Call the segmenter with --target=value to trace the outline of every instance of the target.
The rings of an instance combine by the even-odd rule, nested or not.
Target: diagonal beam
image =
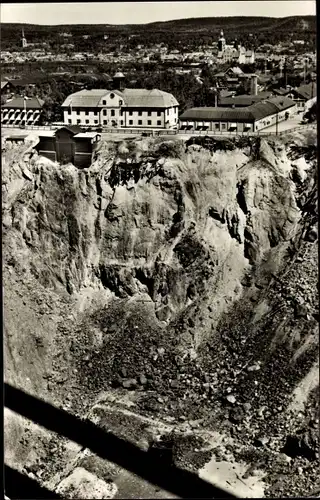
[[[141,450],[136,446],[112,434],[101,429],[91,422],[82,420],[65,411],[26,393],[6,383],[4,393],[4,403],[7,408],[58,434],[67,438],[90,450],[102,458],[106,459],[131,472],[151,483],[182,498],[234,498],[234,495],[224,491],[200,478],[197,474],[164,464],[158,457],[151,457],[149,453]]]
[[[4,497],[11,500],[16,499],[30,500],[57,499],[61,498],[60,496],[51,492],[45,488],[41,486],[34,480],[12,468],[6,465],[4,467],[4,487],[6,495],[8,495]]]

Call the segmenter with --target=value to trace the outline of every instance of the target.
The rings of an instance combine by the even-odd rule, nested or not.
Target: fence
[[[289,129],[277,132],[273,131],[260,131],[252,132],[254,131],[242,132],[216,131],[186,130],[174,129],[176,130],[164,129],[151,129],[128,129],[130,128],[122,129],[112,129],[102,128],[102,133],[109,134],[126,134],[130,135],[137,134],[145,134],[149,136],[182,135],[192,135],[218,137],[256,136],[282,136],[293,132],[299,130],[304,130],[307,128],[315,128],[315,124],[306,124]]]
[[[4,128],[10,128],[25,130],[53,130],[58,128],[58,127],[51,125],[28,125],[24,127],[22,127],[18,124],[14,125],[8,124],[1,124],[1,127]]]
[[[115,134],[120,134],[137,135],[145,134],[149,136],[178,135],[190,135],[218,137],[257,136],[281,136],[300,130],[316,128],[316,124],[306,124],[278,132],[272,131],[263,131],[265,130],[254,132],[252,131],[244,132],[214,131],[193,130],[167,129],[141,129],[125,128],[121,129],[115,128],[102,128],[102,133]],[[14,128],[24,130],[54,130],[60,127],[52,125],[45,125],[41,126],[37,125],[29,125],[23,128],[18,125],[10,125],[6,124],[1,126],[4,128]]]

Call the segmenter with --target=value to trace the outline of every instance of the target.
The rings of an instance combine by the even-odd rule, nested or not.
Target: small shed
[[[98,144],[101,140],[101,134],[94,132],[83,132],[74,136],[75,150],[74,165],[80,168],[85,168],[91,165],[92,158],[93,154]]]
[[[95,132],[82,132],[81,128],[77,126],[63,126],[56,130],[44,131],[39,134],[39,142],[36,148],[39,154],[53,161],[56,161],[63,164],[67,163],[71,163],[80,168],[84,168],[90,166],[92,160],[92,156],[97,144],[101,139],[101,135]]]

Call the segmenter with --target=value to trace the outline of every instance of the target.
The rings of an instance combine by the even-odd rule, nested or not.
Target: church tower
[[[226,39],[225,41],[223,30],[221,30],[220,37],[218,43],[218,50],[221,52],[223,52],[225,48],[226,43]]]
[[[27,41],[24,34],[24,29],[22,29],[22,48],[25,48],[27,45]]]

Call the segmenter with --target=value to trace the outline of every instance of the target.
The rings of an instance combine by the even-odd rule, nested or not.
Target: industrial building
[[[309,84],[305,84],[290,90],[288,94],[288,98],[289,97],[296,102],[298,112],[306,112],[316,102],[317,98],[317,89],[316,82],[311,81]]]
[[[218,107],[247,107],[258,102],[261,102],[265,100],[273,97],[272,91],[266,91],[258,94],[249,94],[226,96],[227,97],[220,96],[218,102]]]
[[[156,89],[133,89],[124,87],[124,75],[118,72],[113,79],[114,82],[112,90],[102,89],[82,90],[67,97],[62,105],[64,118],[64,123],[69,125],[94,126],[99,126],[111,128],[149,128],[168,129],[177,127],[178,121],[178,102],[172,94]]]
[[[92,161],[93,155],[101,139],[101,135],[95,132],[83,132],[80,127],[72,127],[65,126],[53,131],[44,131],[39,134],[39,142],[35,148],[38,152],[38,154],[56,162],[63,163],[71,163],[80,168],[89,167]]]
[[[217,133],[224,132],[254,132],[262,130],[267,127],[278,123],[289,118],[291,115],[296,113],[297,108],[295,102],[288,98],[282,97],[275,97],[246,107],[238,108],[209,107],[193,108],[186,111],[180,116],[180,129],[217,131]]]
[[[8,100],[1,106],[1,125],[33,125],[38,124],[41,115],[44,102],[36,97],[29,98],[23,97],[16,97]]]

